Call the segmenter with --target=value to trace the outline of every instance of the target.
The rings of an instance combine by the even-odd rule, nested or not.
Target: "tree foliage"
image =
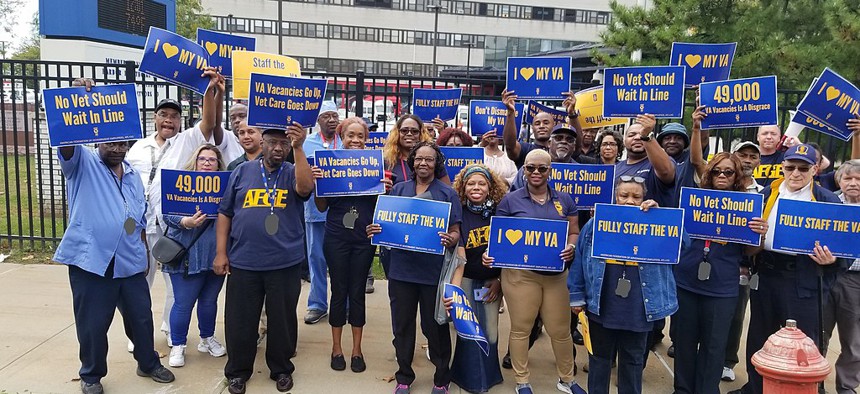
[[[211,29],[215,27],[215,22],[204,8],[199,0],[176,0],[176,33],[193,41],[196,41],[196,33],[198,28]]]

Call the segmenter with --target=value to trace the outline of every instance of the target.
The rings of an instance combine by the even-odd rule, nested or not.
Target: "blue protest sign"
[[[368,132],[368,138],[365,145],[366,149],[377,149],[382,150],[385,142],[388,136],[388,132]]]
[[[134,140],[143,138],[136,93],[134,84],[109,85],[93,86],[89,93],[84,87],[53,88],[42,90],[51,147],[56,147],[116,141]]]
[[[452,308],[450,314],[453,324],[458,336],[464,339],[469,340],[476,341],[479,346],[486,356],[490,350],[486,338],[475,313],[464,291],[458,286],[447,283],[444,286],[444,298],[453,298]]]
[[[554,99],[561,100],[565,97],[561,94],[570,91],[571,81],[571,57],[509,57],[507,60],[506,89],[515,92],[520,100],[541,99]]]
[[[766,76],[725,81],[702,83],[700,87],[700,103],[705,106],[704,112],[708,115],[702,121],[702,129],[716,129],[750,127],[768,125],[774,125],[778,124],[777,81],[776,76]]]
[[[680,208],[684,209],[684,222],[685,230],[690,237],[714,241],[729,242],[756,246],[760,244],[761,236],[752,231],[748,226],[749,221],[756,217],[762,217],[763,201],[763,194],[715,190],[683,187],[680,196]]]
[[[318,150],[315,154],[315,163],[323,172],[323,178],[317,179],[315,192],[318,197],[333,197],[359,195],[385,194],[385,187],[381,180],[384,175],[383,159],[381,150],[339,150]]]
[[[440,149],[444,157],[449,178],[452,182],[456,176],[462,169],[468,165],[476,163],[483,163],[484,153],[483,148],[477,147],[454,147],[442,146]]]
[[[190,89],[200,94],[204,94],[209,84],[209,78],[202,76],[203,70],[209,66],[209,55],[203,47],[194,42],[172,32],[154,27],[150,27],[140,64],[138,71]]]
[[[444,121],[448,121],[456,118],[458,107],[459,106],[462,92],[462,88],[444,89],[423,89],[419,88],[413,90],[412,114],[417,116],[425,122],[432,122],[436,117],[440,117]]]
[[[593,165],[553,163],[550,174],[549,183],[554,190],[570,194],[579,209],[591,209],[598,203],[611,203],[614,196],[615,165]]]
[[[162,195],[161,214],[166,215],[173,215],[192,216],[199,210],[209,217],[217,217],[220,203],[227,188],[230,172],[226,171],[220,172],[206,172],[175,170],[161,169],[161,191]]]
[[[508,268],[560,272],[564,270],[564,262],[560,256],[561,251],[567,246],[568,222],[564,220],[552,220],[518,217],[505,217],[495,216],[491,218],[489,243],[487,252],[489,256],[495,259],[492,267],[497,268]]]
[[[285,129],[294,122],[298,122],[305,128],[312,127],[316,124],[326,90],[326,80],[295,77],[279,76],[251,73],[247,123],[252,126]]]
[[[686,70],[685,75],[688,86],[698,85],[707,82],[728,80],[737,44],[737,43],[704,44],[700,43],[684,43],[674,42],[672,46],[669,65],[676,66],[684,66]]]
[[[677,264],[680,257],[680,250],[682,239],[681,232],[683,228],[684,210],[676,208],[652,208],[645,212],[636,206],[597,204],[595,208],[593,231],[593,245],[592,256],[600,258],[649,263]]]
[[[479,137],[488,132],[495,130],[500,137],[507,118],[508,109],[502,101],[470,100],[469,121],[469,127],[471,135]],[[520,131],[525,114],[525,104],[521,103],[515,103],[515,107],[517,112],[516,121],[516,130]]]
[[[414,251],[441,255],[445,252],[438,233],[447,231],[450,211],[450,203],[418,198],[380,195],[374,212],[373,223],[381,224],[382,232],[373,236],[371,240],[372,244]]]
[[[525,112],[523,122],[527,124],[531,124],[538,113],[544,112],[550,114],[556,123],[566,123],[568,116],[567,112],[542,105],[535,101],[529,101]]]
[[[791,117],[790,122],[799,124],[804,127],[842,139],[843,137],[840,132],[808,115],[800,112],[790,111]]]
[[[827,67],[811,87],[797,108],[798,113],[805,115],[829,127],[818,130],[846,141],[851,138],[852,133],[847,126],[848,119],[853,119],[860,111],[860,90],[853,84]],[[832,129],[836,133],[830,133]]]
[[[225,77],[232,78],[232,51],[254,51],[256,38],[229,34],[198,28],[197,31],[197,43],[204,48],[209,55],[210,66],[219,68],[219,73]]]
[[[684,96],[684,66],[660,66],[644,67],[629,67],[609,68],[605,69],[605,75],[603,113],[603,117],[633,117],[643,114],[651,114],[659,118],[681,118],[683,114]]]
[[[813,254],[813,250],[816,245],[826,246],[834,256],[844,258],[860,258],[860,242],[857,242],[860,235],[860,206],[844,204],[790,200],[780,198],[777,213],[776,226],[774,230],[773,249],[782,251],[806,254]]]

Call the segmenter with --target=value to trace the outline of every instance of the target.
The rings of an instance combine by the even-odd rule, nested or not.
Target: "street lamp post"
[[[228,33],[232,35],[233,29],[233,14],[228,14]]]
[[[441,5],[441,2],[433,5],[428,5],[428,8],[434,11],[435,17],[434,27],[433,46],[433,66],[434,76],[438,76],[437,56],[438,34],[438,30],[439,12],[446,8]]]
[[[469,42],[468,42],[463,45],[467,47],[467,63],[466,78],[468,79],[470,78],[471,60],[471,50],[474,45],[473,43]]]
[[[279,55],[283,55],[283,34],[282,30],[283,26],[283,0],[278,0],[278,24],[277,28],[278,42],[278,51]]]

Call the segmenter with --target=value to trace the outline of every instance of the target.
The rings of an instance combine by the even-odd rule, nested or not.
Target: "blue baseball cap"
[[[686,128],[682,125],[678,123],[668,123],[662,127],[661,132],[657,135],[656,139],[658,144],[662,144],[662,140],[667,136],[671,134],[674,134],[682,136],[684,141],[684,148],[689,147],[690,141]]]
[[[801,144],[792,147],[787,150],[784,157],[784,160],[801,160],[813,165],[817,164],[817,156],[816,149],[810,145],[806,144]]]
[[[552,130],[551,135],[553,135],[561,133],[569,133],[577,137],[578,137],[578,135],[575,129],[572,125],[564,123],[558,123]]]

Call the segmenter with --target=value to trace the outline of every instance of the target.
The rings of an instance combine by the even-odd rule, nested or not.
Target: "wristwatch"
[[[573,114],[568,114],[568,115],[571,119],[575,119],[579,117],[580,116],[580,112],[577,108],[577,110],[575,110]]]
[[[644,142],[647,142],[651,140],[652,139],[650,135],[648,135],[644,136],[640,135],[640,140]]]

